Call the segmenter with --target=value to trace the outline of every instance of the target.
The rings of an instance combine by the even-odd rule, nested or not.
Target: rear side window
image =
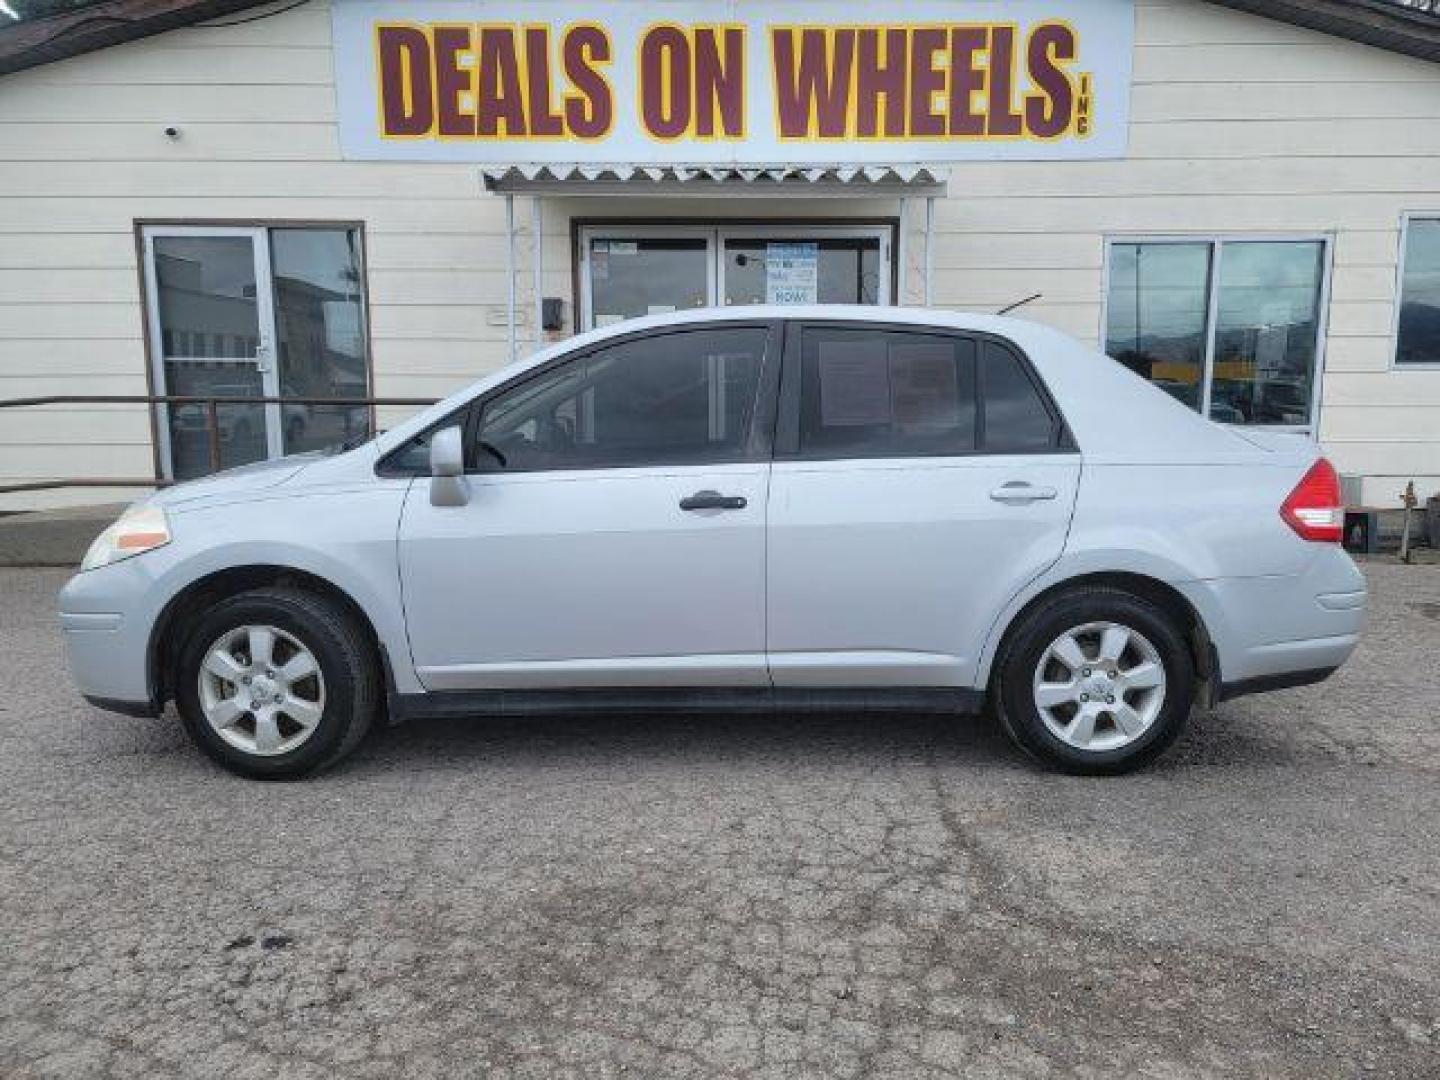
[[[802,455],[827,457],[953,455],[974,453],[977,438],[976,343],[966,338],[880,329],[811,327],[802,331],[799,446]]]
[[[983,448],[990,453],[1024,453],[1050,450],[1058,445],[1059,427],[1021,361],[1012,351],[992,342],[985,342],[983,350],[982,386],[984,403]]]

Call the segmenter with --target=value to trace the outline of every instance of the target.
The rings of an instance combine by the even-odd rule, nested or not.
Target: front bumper
[[[151,620],[143,602],[151,579],[131,560],[75,575],[60,593],[60,622],[71,673],[81,694],[98,707],[131,715],[155,716],[161,711],[151,686],[149,656]]]

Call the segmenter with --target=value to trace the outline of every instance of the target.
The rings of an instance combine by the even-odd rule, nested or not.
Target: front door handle
[[[1035,486],[1025,482],[1011,481],[990,492],[990,498],[995,501],[1008,504],[1025,504],[1037,501],[1054,500],[1058,494],[1056,488],[1045,486]]]
[[[727,496],[713,490],[702,490],[680,500],[679,507],[685,511],[691,511],[711,509],[728,510],[739,510],[747,507],[747,499],[742,496]]]

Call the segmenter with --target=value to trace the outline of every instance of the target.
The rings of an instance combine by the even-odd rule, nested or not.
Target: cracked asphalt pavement
[[[338,770],[297,785],[249,783],[219,771],[187,743],[173,717],[137,722],[89,709],[70,688],[52,609],[62,571],[0,570],[0,1077],[905,1077],[1437,1077],[1440,1061],[1440,567],[1366,566],[1375,599],[1370,631],[1353,662],[1328,684],[1233,702],[1195,718],[1183,742],[1148,773],[1104,781],[1047,775],[1020,757],[988,721],[929,716],[625,717],[419,723],[384,731]]]

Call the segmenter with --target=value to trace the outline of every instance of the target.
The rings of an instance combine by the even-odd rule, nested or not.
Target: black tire
[[[1194,662],[1185,636],[1172,614],[1146,598],[1112,587],[1084,587],[1057,594],[1024,613],[1009,635],[997,663],[991,698],[1003,727],[1015,744],[1045,766],[1074,774],[1111,775],[1132,771],[1154,760],[1180,736],[1191,710],[1195,681]],[[1074,628],[1101,621],[1115,622],[1139,632],[1156,648],[1166,675],[1165,697],[1155,720],[1138,738],[1120,748],[1090,751],[1068,744],[1049,729],[1035,703],[1032,682],[1042,656],[1053,641]]]
[[[371,643],[353,616],[333,600],[302,589],[277,586],[248,591],[220,602],[197,618],[187,629],[179,650],[175,684],[177,707],[187,730],[199,747],[228,770],[253,779],[274,780],[298,779],[334,764],[358,748],[380,710],[382,687]],[[200,668],[210,647],[229,631],[248,624],[272,625],[295,637],[313,653],[325,681],[325,707],[309,739],[288,752],[270,757],[249,753],[225,741],[208,723],[201,708],[199,688]]]

